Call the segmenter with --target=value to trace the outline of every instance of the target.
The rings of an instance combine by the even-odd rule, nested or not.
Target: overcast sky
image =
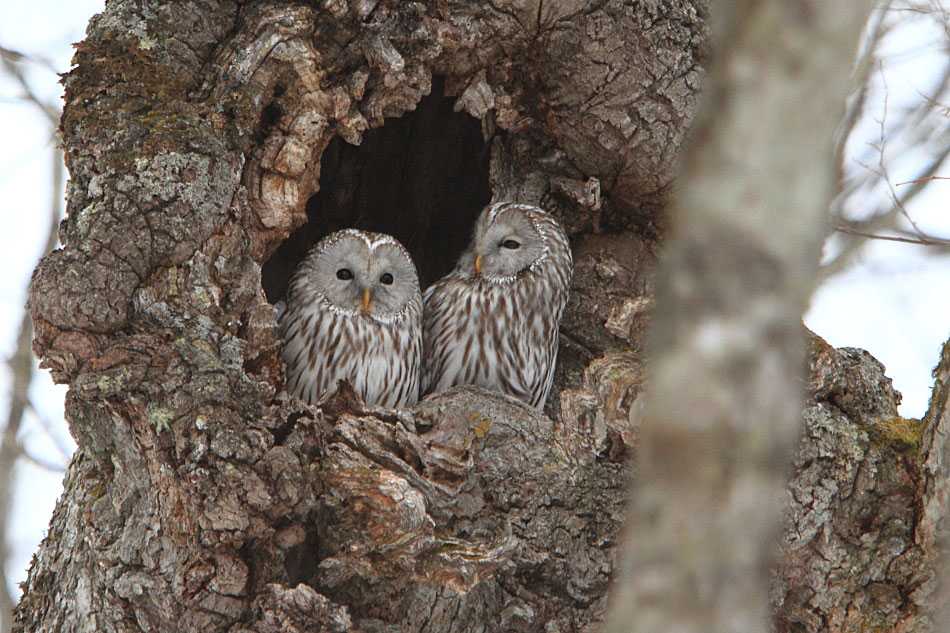
[[[824,284],[816,294],[805,322],[833,345],[863,347],[883,362],[904,398],[900,413],[909,418],[924,414],[932,382],[930,374],[942,343],[950,334],[950,275],[947,257],[936,257],[924,247],[877,241],[865,246],[858,265]],[[44,244],[51,201],[50,190],[52,141],[48,125],[35,107],[24,102],[15,83],[0,76],[0,224],[0,247],[7,274],[0,276],[0,350],[7,359],[13,351],[29,277]],[[908,12],[900,37],[896,37],[880,72],[873,116],[862,122],[859,138],[852,138],[848,148],[855,158],[851,169],[865,169],[857,161],[864,160],[883,116],[883,84],[886,80],[892,113],[933,90],[935,57],[948,53],[934,22]],[[73,42],[81,40],[89,16],[102,9],[102,2],[83,0],[19,3],[7,0],[0,9],[0,45],[40,58],[62,72],[69,68]],[[15,556],[7,575],[13,583],[24,580],[29,559],[45,529],[61,487],[61,475],[22,462],[18,472],[19,484],[12,538]],[[29,451],[53,463],[66,463],[56,444],[73,447],[62,419],[64,387],[54,387],[45,371],[39,374],[31,391],[40,416],[55,423],[54,438],[30,415],[22,432]],[[909,211],[922,228],[937,235],[950,236],[950,183],[935,182],[928,193],[915,200]],[[51,70],[29,69],[30,84],[41,98],[55,100],[62,94],[57,76]],[[908,181],[933,149],[924,147],[910,159],[892,167],[893,182]],[[11,378],[5,366],[0,373],[0,392],[4,408]]]

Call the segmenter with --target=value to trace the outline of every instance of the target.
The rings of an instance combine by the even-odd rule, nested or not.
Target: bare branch
[[[844,163],[847,158],[845,150],[845,146],[866,109],[869,90],[869,79],[874,57],[883,38],[891,30],[884,20],[885,12],[891,2],[885,2],[880,11],[874,13],[871,18],[868,29],[869,33],[862,45],[862,50],[855,68],[855,72],[858,78],[856,82],[859,87],[855,94],[848,102],[846,114],[837,138],[835,152],[839,186],[843,183]]]
[[[922,183],[933,180],[950,180],[950,177],[944,176],[928,176],[909,181],[898,183],[894,186],[901,186],[909,184],[915,184]]]
[[[935,175],[947,158],[946,144],[937,145],[934,157],[919,158],[914,154],[936,138],[946,135],[947,92],[950,88],[950,64],[943,64],[934,77],[935,83],[925,91],[914,88],[920,99],[907,108],[891,109],[888,101],[889,91],[885,74],[885,61],[895,59],[886,47],[894,28],[910,19],[908,12],[932,18],[941,30],[943,46],[950,42],[950,31],[943,17],[947,14],[938,3],[924,3],[899,6],[889,2],[879,7],[869,24],[865,42],[862,47],[860,69],[879,68],[881,89],[874,89],[869,72],[863,76],[863,84],[853,97],[838,145],[837,196],[830,208],[831,224],[847,230],[836,229],[835,254],[822,268],[822,277],[828,277],[851,265],[855,255],[864,245],[868,236],[892,235],[901,236],[904,218],[913,234],[899,239],[909,243],[942,246],[946,238],[930,234],[918,224],[907,205],[932,180],[940,179]],[[858,158],[845,156],[844,146],[859,128],[861,119],[867,121],[867,108],[882,97],[875,95],[883,89],[883,115],[877,118],[878,132],[873,141],[867,143],[868,153]],[[894,185],[889,173],[900,160],[925,163],[914,179]],[[863,172],[847,176],[846,160],[865,168]],[[896,187],[911,184],[911,189],[898,196]],[[859,208],[861,220],[848,219]]]
[[[894,221],[898,214],[898,208],[891,203],[878,208],[868,219],[860,221],[847,220],[839,214],[832,214],[832,221],[839,226],[847,226],[858,231],[876,234],[882,231],[896,230]],[[851,257],[867,242],[860,233],[838,232],[839,235],[851,234],[853,240],[842,247],[840,252],[830,261],[823,265],[821,271],[821,277],[826,278],[838,273],[849,265]],[[905,206],[926,189],[927,181],[943,164],[950,155],[950,146],[943,149],[922,171],[924,175],[906,191],[901,199],[901,203]],[[938,240],[942,238],[932,238]]]
[[[38,56],[34,54],[27,54],[0,46],[0,55],[9,56],[12,62],[26,61],[33,63],[44,68],[52,73],[57,74],[61,72],[50,59],[42,56]]]
[[[881,67],[881,74],[885,89],[884,112],[880,123],[879,156],[878,166],[881,177],[888,189],[888,194],[895,207],[911,226],[920,239],[922,244],[933,243],[935,238],[927,235],[921,230],[900,199],[891,180],[885,160],[886,136],[886,122],[888,113],[889,95],[886,78]]]
[[[33,90],[19,65],[23,60],[34,61],[30,57],[0,46],[0,62],[9,75],[18,82],[26,99],[34,104],[39,110],[45,114],[53,129],[57,128],[61,112],[60,108],[40,98]]]
[[[64,460],[68,461],[72,455],[72,451],[70,447],[66,445],[54,431],[54,423],[39,412],[35,407],[31,400],[26,404],[39,426],[46,434],[50,439]]]
[[[6,570],[10,555],[7,538],[14,491],[14,469],[16,460],[22,456],[45,467],[51,467],[24,451],[17,438],[23,422],[25,409],[32,408],[29,398],[29,388],[33,378],[32,335],[33,331],[30,316],[24,311],[20,324],[14,353],[7,362],[13,378],[10,395],[10,408],[0,441],[0,586],[0,633],[8,633],[12,626],[12,611],[15,601],[10,593]],[[55,148],[52,153],[52,201],[50,209],[50,221],[44,253],[56,246],[58,222],[62,212],[63,186],[63,158],[61,150]],[[18,81],[27,96],[46,116],[53,131],[59,123],[59,109],[45,103],[34,94],[17,63],[28,57],[0,47],[0,60],[9,74]]]
[[[937,238],[919,237],[903,237],[877,234],[858,230],[850,227],[842,226],[833,226],[832,230],[839,232],[873,239],[891,241],[921,245],[933,246],[950,247],[950,240],[944,240]]]
[[[65,473],[67,467],[64,465],[49,461],[35,455],[26,449],[24,445],[20,444],[19,447],[19,456],[42,469],[57,473]]]
[[[32,332],[32,324],[29,316],[25,311],[21,322],[15,352],[7,362],[13,378],[10,396],[10,408],[0,443],[0,581],[3,585],[0,589],[0,631],[9,632],[12,626],[11,616],[14,600],[10,593],[5,571],[10,554],[6,537],[10,521],[14,488],[14,468],[16,460],[20,454],[17,438],[28,398],[28,391],[33,371],[31,348]]]

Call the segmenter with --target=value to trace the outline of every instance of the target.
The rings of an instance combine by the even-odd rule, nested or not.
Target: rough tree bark
[[[93,20],[67,78],[62,131],[71,178],[62,249],[46,256],[33,277],[30,302],[37,352],[57,380],[70,383],[66,414],[79,448],[15,616],[17,631],[593,631],[601,628],[624,504],[624,459],[635,440],[642,382],[639,350],[652,287],[650,270],[676,154],[687,130],[704,61],[706,3],[538,2],[180,2],[117,0]],[[366,410],[345,392],[322,410],[304,405],[283,393],[272,302],[280,297],[290,271],[316,237],[345,223],[389,231],[407,244],[427,282],[449,267],[478,208],[492,196],[545,204],[571,233],[578,273],[565,322],[556,387],[544,416],[501,397],[470,389],[450,390],[401,413]],[[779,616],[793,622],[806,606],[778,599]]]
[[[783,548],[771,587],[774,625],[778,632],[859,631],[943,632],[950,627],[947,554],[950,541],[950,467],[950,447],[945,439],[950,425],[950,340],[944,347],[938,367],[934,369],[935,387],[927,414],[922,420],[900,418],[896,409],[901,397],[893,388],[881,364],[865,351],[851,348],[834,349],[818,337],[811,336],[803,437],[796,457],[787,500]]]
[[[656,226],[698,85],[705,30],[703,4],[633,5],[616,2],[450,3],[360,2],[153,2],[115,1],[92,22],[68,76],[62,130],[70,176],[68,218],[60,229],[64,248],[45,257],[32,280],[30,310],[36,324],[35,349],[57,380],[70,383],[66,415],[80,447],[65,479],[65,489],[17,610],[17,630],[389,631],[580,630],[602,620],[616,534],[622,519],[624,441],[631,440],[627,413],[640,385],[635,354]],[[576,249],[578,289],[568,313],[557,387],[546,418],[496,396],[465,390],[442,394],[401,415],[365,411],[345,397],[324,411],[305,406],[283,393],[273,308],[290,271],[315,237],[344,223],[395,233],[410,248],[426,281],[444,272],[459,252],[476,211],[493,196],[545,204],[568,226]],[[557,419],[562,396],[588,427]]]

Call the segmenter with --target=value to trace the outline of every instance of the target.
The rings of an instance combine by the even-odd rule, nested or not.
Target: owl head
[[[396,239],[388,235],[366,232],[354,229],[346,229],[331,234],[318,242],[296,274],[303,279],[295,279],[293,286],[305,288],[317,294],[333,308],[352,316],[363,316],[380,321],[392,320],[405,310],[407,305],[420,291],[416,269],[408,252]]]
[[[544,228],[539,220],[543,217],[547,223],[551,221],[549,216],[537,207],[514,203],[497,203],[488,206],[482,211],[475,225],[472,241],[459,260],[457,270],[466,278],[484,278],[490,281],[504,281],[512,279],[520,273],[543,260],[549,250]]]

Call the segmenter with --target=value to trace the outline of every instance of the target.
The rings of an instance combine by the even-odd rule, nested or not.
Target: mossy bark
[[[934,499],[933,487],[947,488],[946,455],[931,445],[935,433],[945,434],[947,411],[946,394],[938,396],[925,420],[905,420],[896,413],[900,397],[884,373],[884,367],[866,351],[852,348],[833,349],[817,337],[812,336],[803,437],[796,457],[786,505],[782,555],[770,589],[777,632],[942,631],[940,611],[946,609],[946,596],[937,590],[944,563],[937,542],[937,524],[945,521],[948,508],[946,498]],[[938,370],[945,382],[950,360],[946,354]]]

